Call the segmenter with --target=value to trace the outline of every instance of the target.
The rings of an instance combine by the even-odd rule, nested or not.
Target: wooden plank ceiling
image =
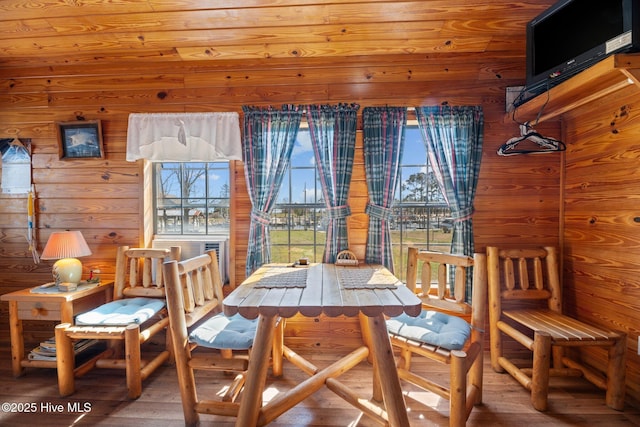
[[[440,69],[452,78],[497,78],[524,79],[525,26],[528,21],[552,4],[554,0],[509,1],[505,0],[425,0],[418,1],[300,0],[69,0],[2,0],[0,4],[0,69],[71,65],[90,67],[109,65],[208,61],[212,64],[241,64],[245,67],[269,61],[274,64],[315,65],[326,68],[337,62],[386,63],[412,58],[450,64]],[[409,71],[396,76],[386,76],[392,81],[405,81],[414,78]]]

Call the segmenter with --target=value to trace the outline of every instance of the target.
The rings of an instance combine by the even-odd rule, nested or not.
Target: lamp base
[[[52,273],[56,283],[60,286],[60,284],[64,283],[68,285],[71,284],[76,284],[81,281],[82,269],[82,264],[77,258],[64,258],[54,262]]]
[[[57,286],[60,291],[67,292],[76,290],[78,285],[77,283],[63,282],[61,283],[59,283],[58,286]]]

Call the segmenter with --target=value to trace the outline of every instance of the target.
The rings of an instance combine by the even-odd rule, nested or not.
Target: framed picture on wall
[[[58,122],[57,127],[60,159],[67,160],[72,159],[95,158],[104,158],[101,124],[101,120],[88,120],[86,121]]]

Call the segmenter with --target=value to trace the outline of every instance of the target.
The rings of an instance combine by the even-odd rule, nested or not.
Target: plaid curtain
[[[366,248],[366,262],[381,264],[393,272],[394,268],[389,224],[393,213],[392,208],[404,143],[406,119],[406,107],[365,107],[363,113],[364,147],[365,169],[369,195],[369,201],[365,211],[369,216],[369,227]]]
[[[451,249],[451,253],[473,256],[474,250],[472,215],[474,211],[473,205],[481,163],[484,125],[482,106],[436,106],[415,108],[418,122],[435,175],[449,205],[454,222]],[[467,281],[466,296],[468,300],[471,295],[471,276]]]
[[[327,228],[323,262],[328,263],[334,263],[337,254],[341,251],[349,248],[346,218],[351,214],[347,201],[351,179],[354,158],[358,104],[333,106],[327,105],[307,105],[306,115],[311,139],[314,150],[316,165],[319,173],[323,195],[329,220]]]
[[[257,107],[243,106],[244,117],[243,148],[243,157],[247,186],[252,206],[246,265],[246,271],[247,277],[263,264],[271,262],[269,227],[270,221],[270,213],[275,205],[285,171],[289,168],[290,159],[302,116],[302,112],[297,106],[289,105],[284,105],[280,111],[271,107]]]

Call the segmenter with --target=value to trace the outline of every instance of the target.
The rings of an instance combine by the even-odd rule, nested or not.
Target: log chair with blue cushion
[[[250,320],[238,315],[228,317],[221,312],[223,293],[215,250],[181,262],[169,261],[164,264],[167,292],[167,303],[177,374],[186,426],[199,425],[199,413],[237,416],[239,405],[238,399],[243,388],[246,370],[257,327],[258,319]],[[197,382],[195,372],[200,370],[235,372],[236,376],[228,387],[223,387],[222,398],[204,399],[196,391]],[[282,374],[282,323],[279,324],[274,341],[272,360],[273,375],[278,376]]]
[[[408,251],[406,285],[422,299],[423,310],[419,316],[413,317],[404,314],[387,320],[387,327],[392,345],[399,350],[401,358],[398,363],[398,374],[401,379],[449,400],[449,426],[464,426],[474,405],[480,404],[482,400],[483,354],[483,342],[487,287],[486,258],[485,254],[476,254],[472,257],[423,251],[410,247]],[[418,372],[410,370],[412,356],[422,356],[450,366],[450,384],[439,384],[433,379],[427,377],[429,372]],[[471,305],[466,302],[465,292],[467,272],[472,266],[473,272]],[[432,286],[434,275],[437,283]]]
[[[171,347],[168,334],[166,348],[145,358],[141,348],[142,344],[161,331],[167,331],[168,325],[162,263],[169,259],[180,259],[180,247],[168,249],[133,248],[122,246],[117,249],[113,301],[104,304],[90,311],[77,315],[73,325],[66,323],[57,326],[55,330],[59,392],[62,397],[74,393],[75,387],[74,375],[83,373],[94,367],[124,369],[126,373],[126,380],[129,398],[136,399],[142,394],[142,383],[153,371],[171,358]],[[73,340],[92,339],[109,341],[108,349],[93,358],[76,368],[73,346]]]

